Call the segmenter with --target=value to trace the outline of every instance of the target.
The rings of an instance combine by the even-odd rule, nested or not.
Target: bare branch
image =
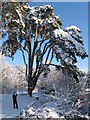
[[[36,38],[37,34],[37,26],[36,28],[34,40],[34,43],[32,55],[31,60],[31,77],[32,75],[32,71],[33,67],[34,57],[35,50],[37,47],[37,42]]]
[[[38,41],[38,40],[40,36],[41,30],[42,32],[42,27],[40,27],[40,30],[37,37],[36,41]]]
[[[29,66],[29,73],[31,79],[31,70],[32,72],[31,67],[31,32],[29,35],[29,53],[28,60],[29,64],[28,62]],[[30,23],[29,28],[31,31],[31,25]]]
[[[51,64],[53,58],[53,54],[54,50],[53,48],[51,58],[49,64]]]
[[[51,48],[50,48],[47,55],[45,63],[46,64],[51,50]]]
[[[22,53],[23,58],[25,66],[26,66],[26,80],[27,78],[27,64],[25,58],[24,52],[21,47],[20,49]]]
[[[51,44],[50,44],[50,48],[47,55],[45,63],[46,64],[50,53],[52,46],[51,48]],[[51,32],[50,34],[50,41],[51,43],[52,38],[51,37]],[[51,57],[52,59],[52,56]],[[52,61],[52,60],[51,59],[51,61]]]
[[[34,43],[36,43],[36,42],[37,30],[38,29],[36,25],[35,37],[34,38]]]
[[[48,49],[48,46],[47,46],[50,42],[50,41],[46,43],[45,44],[45,45],[43,49],[41,60],[40,67],[44,56],[44,55]],[[39,68],[40,69],[36,68],[38,72],[35,73],[36,74],[37,73],[37,75],[35,75],[39,77],[42,72],[43,72],[42,68],[39,67]],[[38,59],[38,58],[37,57],[37,59]],[[38,64],[39,64],[39,63],[38,62]]]
[[[18,42],[19,46],[23,48],[23,50],[24,50],[28,53],[30,52],[25,48],[22,46],[20,42]]]
[[[46,43],[45,44],[42,54],[41,58],[41,62],[42,62],[44,54],[45,54],[48,49],[47,45],[51,42],[50,41]],[[37,72],[39,63],[38,59],[38,55],[36,58],[36,70],[35,74]],[[40,51],[40,46],[39,49]]]
[[[45,65],[47,65],[47,66],[51,65],[52,66],[59,67],[63,68],[62,67],[61,65],[57,65],[52,63],[50,64],[50,63]]]
[[[39,43],[44,42],[49,39],[47,38],[45,39],[44,39],[37,41]]]
[[[25,65],[27,65],[26,62],[24,52],[20,46],[20,50],[21,50],[24,62]]]

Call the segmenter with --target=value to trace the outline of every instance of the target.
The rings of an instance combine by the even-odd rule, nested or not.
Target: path
[[[18,114],[19,116],[20,112],[22,112],[23,109],[27,107],[27,105],[33,102],[34,100],[35,102],[35,96],[32,97],[32,98],[28,96],[30,95],[26,94],[18,94],[17,100],[18,98],[18,104],[19,108],[17,109],[13,109],[13,103],[12,98],[12,94],[3,94],[2,97],[2,116],[6,118],[15,118]]]

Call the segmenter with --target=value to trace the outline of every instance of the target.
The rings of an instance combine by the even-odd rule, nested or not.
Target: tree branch
[[[51,50],[51,48],[50,48],[47,55],[45,63],[46,64]]]
[[[31,61],[31,77],[32,75],[32,71],[33,67],[34,57],[35,50],[37,47],[36,34],[37,36],[37,26],[36,28],[34,40],[34,45],[32,54]]]
[[[50,52],[52,47],[50,43],[50,47],[50,48],[47,55],[45,63],[46,65]],[[52,38],[51,37],[51,32],[50,34],[50,41],[51,43]],[[54,56],[51,56],[51,58],[50,63],[52,61],[52,57]],[[52,50],[52,52],[53,52],[53,51]]]
[[[48,49],[47,44],[51,42],[50,41],[46,43],[45,44],[41,58],[41,62],[40,65],[42,63],[43,57],[47,50]],[[40,61],[38,61],[38,54],[36,57],[36,70],[33,75],[34,77],[36,75],[37,71],[38,71],[41,69],[39,67],[39,70],[38,70],[38,66]],[[39,47],[39,51],[40,49],[42,47]],[[43,43],[42,41],[41,45]]]
[[[27,78],[27,66],[25,58],[24,52],[21,47],[20,49],[22,53],[23,58],[25,66],[26,66],[26,80]]]
[[[44,39],[37,41],[39,43],[44,42],[49,39],[47,38],[45,39]]]
[[[39,63],[38,56],[37,54],[36,59],[36,70],[33,75],[34,78],[37,72]],[[36,41],[36,44],[38,44],[38,39],[39,39],[42,28],[43,27],[41,27],[38,34]],[[39,52],[41,48],[41,46],[45,40],[42,40],[39,47]],[[36,47],[37,47],[37,46],[36,45]],[[36,48],[35,47],[35,49],[36,49]],[[34,49],[34,51],[35,51],[35,50]]]
[[[22,46],[20,42],[18,42],[20,46],[21,47],[28,53],[30,52]]]
[[[29,66],[29,76],[31,80],[31,32],[29,35],[29,54],[28,58]],[[31,23],[29,26],[29,30],[31,30]]]
[[[38,29],[36,25],[35,37],[34,38],[34,43],[36,43],[36,42],[37,30]]]
[[[60,65],[51,64],[53,58],[53,52],[54,52],[54,49],[52,50],[52,55],[51,55],[51,58],[49,64],[47,64],[47,62],[45,62],[45,65],[48,65],[49,66],[49,65],[53,65],[53,66],[60,66]],[[37,75],[39,78],[40,75],[43,71],[40,67],[38,72]],[[48,58],[50,52],[49,51],[46,59]],[[51,51],[51,49],[48,50]],[[48,61],[46,60],[46,61]]]
[[[64,68],[60,65],[57,65],[52,63],[50,64],[51,63],[45,65],[47,65],[47,66],[51,65],[57,67],[59,67]]]
[[[44,55],[48,49],[47,43],[48,45],[50,42],[50,41],[46,43],[43,50],[41,60],[40,67],[44,56]],[[42,68],[39,67],[39,70],[37,67],[38,71],[37,76],[38,76],[43,72]]]
[[[42,27],[40,27],[40,29],[36,40],[37,42],[40,36],[41,30],[42,32]]]
[[[52,51],[51,59],[49,63],[50,64],[51,64],[53,57],[54,48]]]

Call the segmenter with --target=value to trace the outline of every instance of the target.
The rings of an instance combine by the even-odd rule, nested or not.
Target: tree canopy
[[[83,42],[81,34],[80,36],[81,31],[79,28],[73,25],[64,29],[62,29],[62,22],[59,17],[54,14],[54,10],[50,5],[30,7],[28,3],[3,3],[2,6],[2,14],[3,12],[2,19],[2,37],[5,38],[2,45],[2,54],[9,57],[14,58],[15,53],[16,55],[17,50],[21,50],[22,54],[26,68],[28,67],[29,70],[28,75],[29,86],[28,86],[31,90],[32,91],[36,85],[38,78],[42,72],[44,72],[48,73],[49,69],[49,65],[59,66],[60,67],[68,70],[71,75],[72,73],[74,77],[77,81],[77,77],[79,73],[79,71],[76,66],[77,60],[77,56],[82,58],[83,59],[87,57],[87,54],[84,49],[84,45]],[[28,55],[28,62],[27,64],[25,56],[26,52]],[[56,58],[57,62],[56,64],[52,62],[53,58]],[[33,73],[34,60],[36,63],[36,67]]]

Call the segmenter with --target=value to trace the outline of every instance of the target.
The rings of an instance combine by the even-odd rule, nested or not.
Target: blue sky
[[[37,6],[50,4],[54,9],[54,11],[55,15],[59,15],[60,18],[63,23],[62,29],[68,26],[73,25],[74,25],[80,28],[82,32],[81,34],[83,38],[84,42],[84,46],[87,53],[88,53],[88,3],[82,2],[78,3],[80,2],[74,3],[73,1],[72,3],[68,2],[52,2],[48,3],[50,2],[47,3],[43,2],[45,3],[41,2],[32,2],[31,1],[30,6]],[[14,60],[13,62],[10,58],[6,58],[6,59],[9,63],[14,65],[19,64],[23,64],[23,60],[20,52],[19,50],[15,56]],[[84,59],[86,60],[80,60],[82,59],[78,58],[78,62],[77,64],[80,68],[84,69],[88,68],[88,58]]]

